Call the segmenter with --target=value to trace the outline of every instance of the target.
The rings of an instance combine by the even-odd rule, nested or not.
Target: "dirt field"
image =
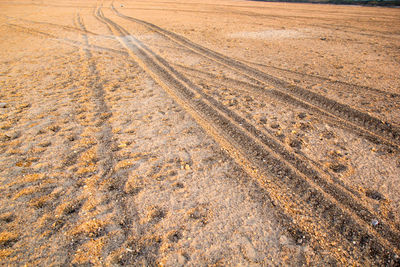
[[[42,0],[22,1],[0,0],[0,265],[69,265],[224,266],[229,265],[310,266],[400,266],[400,9],[222,0],[186,1],[111,1]]]

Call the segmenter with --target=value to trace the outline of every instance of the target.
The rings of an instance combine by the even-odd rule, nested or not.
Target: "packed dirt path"
[[[121,265],[202,266],[206,265],[333,266],[400,266],[400,10],[386,8],[253,2],[249,1],[104,1],[46,0],[18,1],[0,0],[0,265]]]

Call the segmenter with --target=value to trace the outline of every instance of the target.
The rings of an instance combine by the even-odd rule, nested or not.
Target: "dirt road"
[[[164,266],[241,265],[292,266],[361,265],[400,266],[400,9],[236,1],[37,1],[0,1],[0,6],[0,260],[1,264],[56,265],[160,265]]]

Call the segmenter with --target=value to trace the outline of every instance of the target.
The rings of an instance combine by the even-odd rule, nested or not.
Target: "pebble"
[[[368,190],[366,193],[366,197],[367,196],[375,200],[380,200],[384,198],[383,195],[376,191],[372,190]]]
[[[377,226],[379,223],[379,221],[375,219],[373,219],[371,223],[372,223],[373,226]]]
[[[280,244],[285,245],[287,245],[289,243],[288,238],[284,235],[282,235],[279,239]]]
[[[332,170],[336,173],[338,173],[343,172],[347,170],[347,166],[343,165],[344,164],[336,163],[338,164],[334,164],[330,166],[331,171]]]
[[[292,140],[289,142],[289,144],[292,148],[301,149],[302,143],[300,140],[296,139]]]
[[[20,138],[21,133],[18,131],[15,131],[11,132],[6,134],[6,135],[9,139],[13,140],[18,138],[19,136]]]
[[[262,124],[266,124],[267,122],[267,118],[265,117],[261,117],[259,120],[260,123]]]
[[[276,129],[280,127],[281,126],[277,123],[272,123],[270,126],[271,128]]]
[[[298,114],[298,117],[301,119],[303,119],[307,117],[307,114],[303,112],[302,112]]]

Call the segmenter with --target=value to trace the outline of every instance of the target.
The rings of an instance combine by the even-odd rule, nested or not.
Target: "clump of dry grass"
[[[46,176],[45,174],[41,173],[37,173],[33,174],[28,174],[24,175],[22,180],[21,182],[25,183],[34,182],[39,180],[43,180]]]
[[[77,170],[76,174],[79,175],[85,175],[91,173],[95,173],[97,169],[96,166],[92,165],[91,166],[87,166],[81,167]]]
[[[54,199],[54,196],[50,195],[44,195],[46,196],[41,196],[30,200],[29,203],[30,206],[38,209],[41,208],[42,208],[47,205],[50,201]]]
[[[160,207],[156,206],[152,206],[148,208],[147,215],[144,219],[143,217],[142,223],[156,223],[158,222],[166,216],[165,211]]]
[[[8,129],[12,128],[13,125],[12,122],[5,122],[0,125],[0,129],[5,130],[10,130]]]
[[[72,229],[69,233],[69,235],[74,236],[78,236],[83,235],[89,237],[99,237],[104,229],[104,227],[106,223],[107,222],[96,219],[92,219],[92,220],[85,221],[80,224]]]
[[[92,239],[80,246],[75,255],[72,261],[72,264],[89,264],[87,263],[93,264],[98,266],[102,265],[101,253],[105,243],[106,237],[102,237],[97,239]]]
[[[0,249],[0,259],[5,259],[9,257],[13,252],[15,250],[8,248],[6,249]]]
[[[95,138],[83,137],[85,138],[80,138],[78,142],[73,146],[73,149],[78,150],[86,148],[86,149],[91,147],[96,144],[97,144],[97,142]]]
[[[7,213],[0,214],[0,222],[4,222],[8,223],[14,220],[15,216],[12,212],[5,212]]]
[[[39,186],[30,186],[32,187],[28,187],[24,188],[16,193],[13,197],[13,200],[17,200],[19,198],[27,195],[31,195],[33,194],[39,190],[40,190]]]
[[[81,160],[83,164],[88,165],[93,165],[98,161],[97,152],[97,147],[93,147],[82,153],[82,155],[80,157],[80,162]]]
[[[139,192],[142,186],[142,180],[143,178],[139,176],[131,176],[133,177],[129,177],[129,178],[125,184],[124,191],[128,194],[135,194]]]
[[[77,211],[81,206],[81,201],[79,200],[73,200],[71,201],[62,203],[55,209],[55,213],[57,217],[61,217],[62,216],[71,214]]]
[[[127,160],[123,160],[118,162],[115,167],[116,172],[117,171],[123,169],[127,169],[133,166],[136,162],[136,160],[128,159]]]
[[[0,247],[8,247],[12,245],[14,243],[19,239],[19,235],[17,233],[4,231],[5,232],[0,233]]]

